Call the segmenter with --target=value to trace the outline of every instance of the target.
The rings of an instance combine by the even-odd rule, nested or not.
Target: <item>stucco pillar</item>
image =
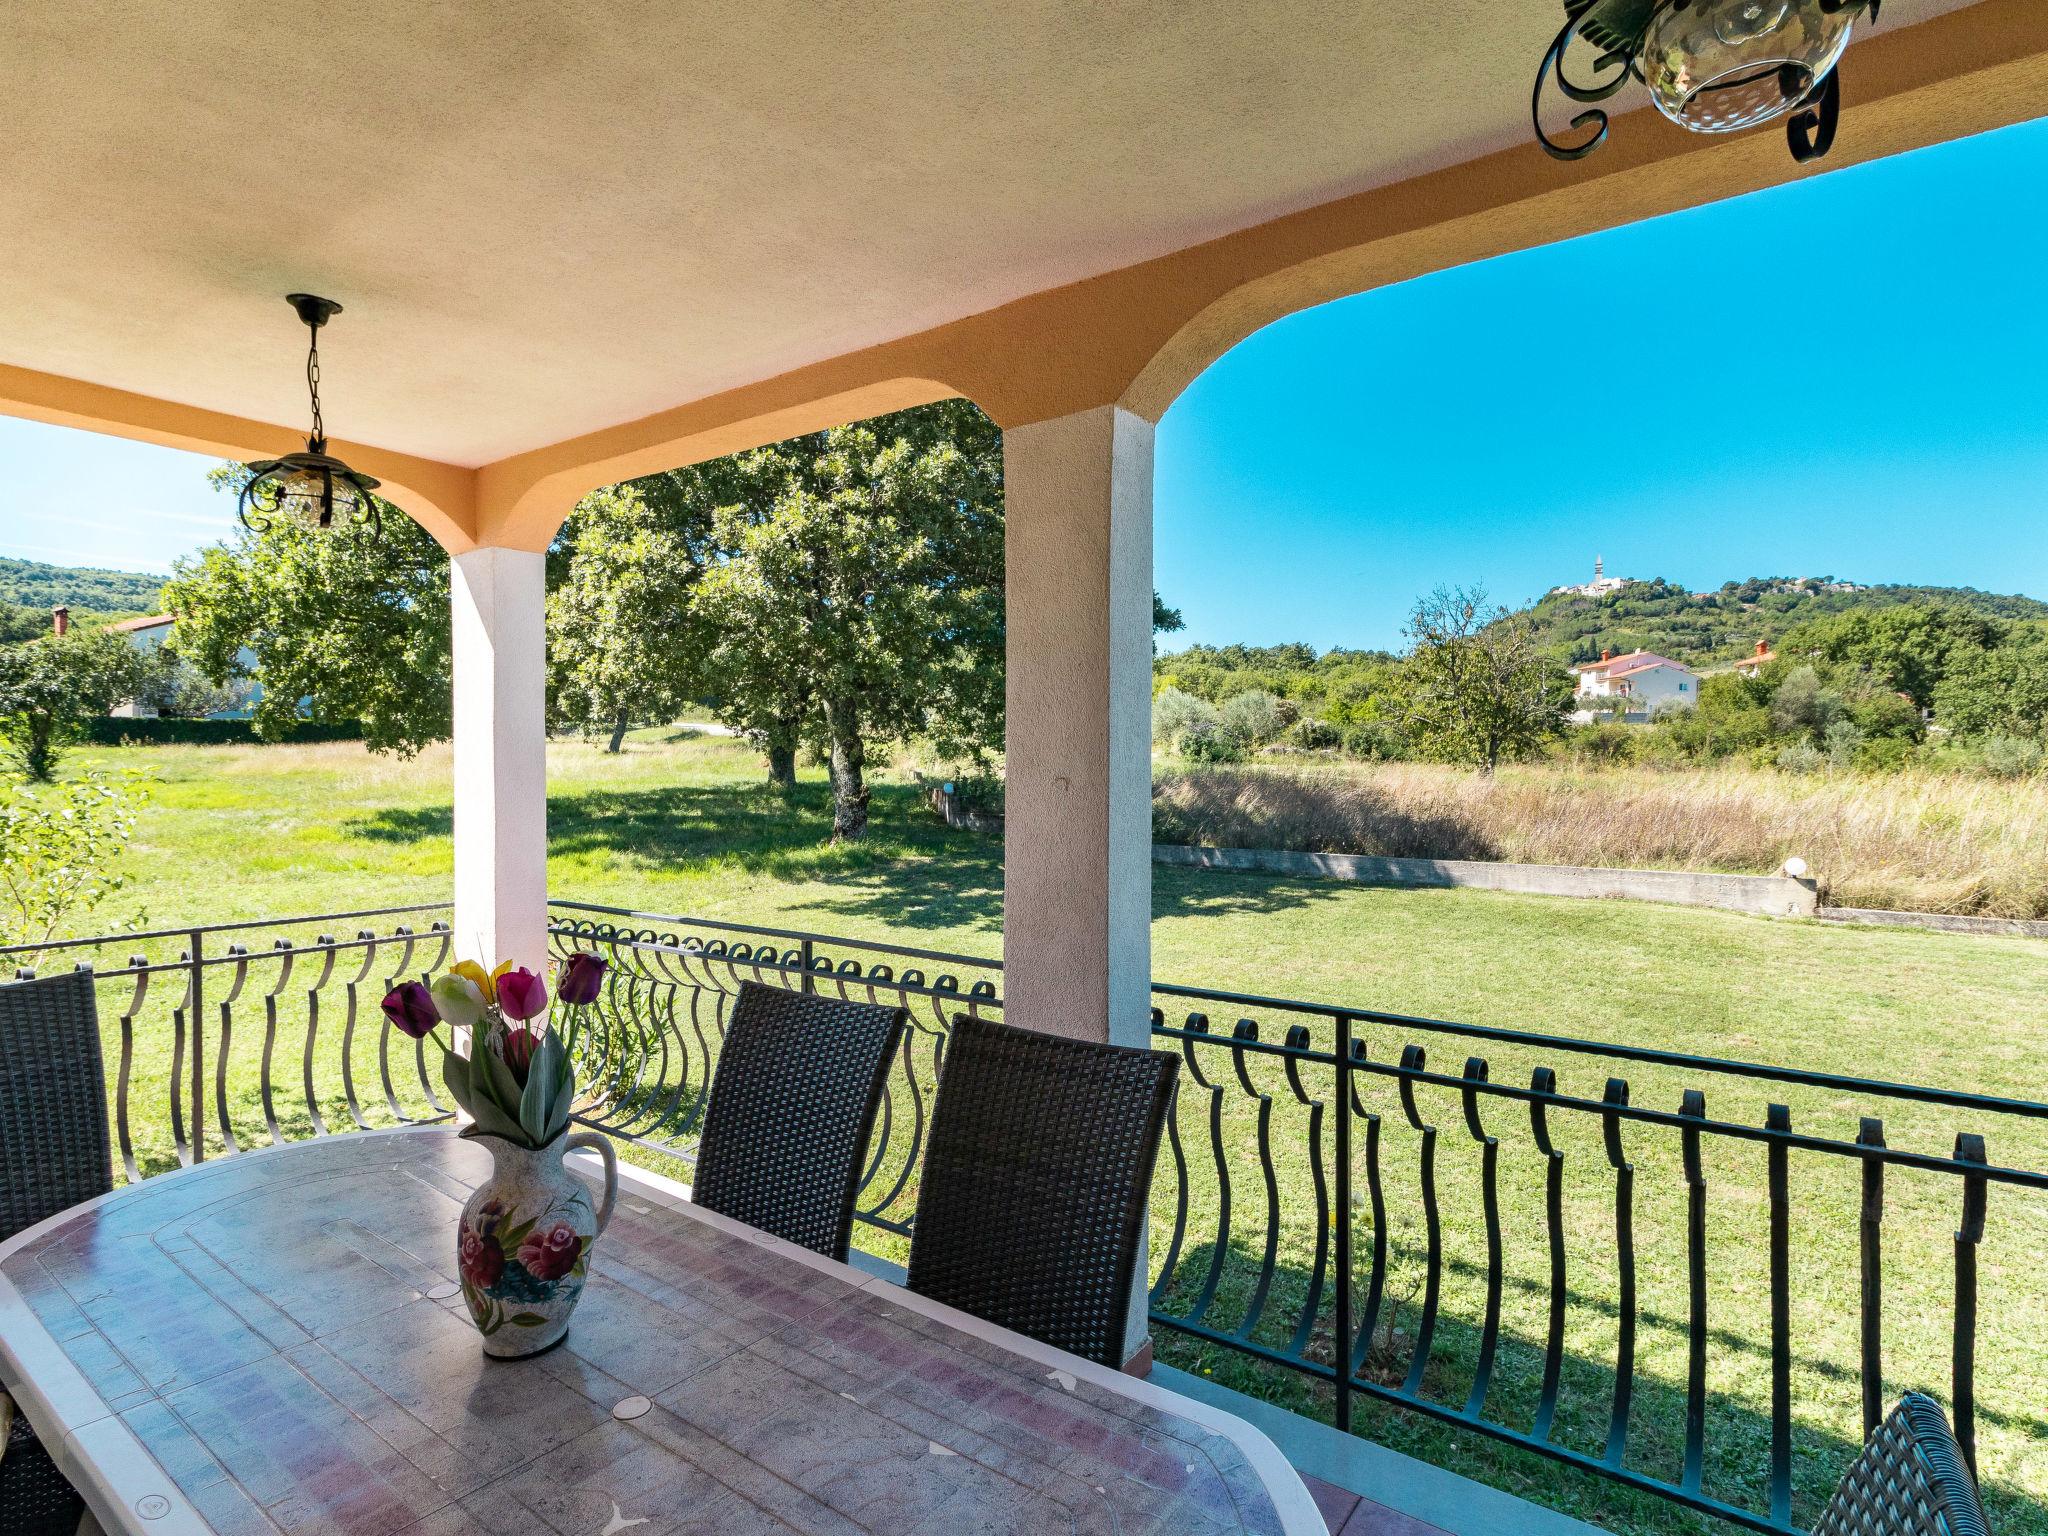
[[[454,953],[489,965],[508,959],[540,971],[546,959],[545,556],[539,553],[486,546],[452,558],[452,565],[455,915]]]
[[[1150,759],[1153,425],[1116,407],[1103,407],[1005,432],[1007,682],[1004,1017],[1015,1025],[1129,1045],[1148,1043],[1151,921]]]

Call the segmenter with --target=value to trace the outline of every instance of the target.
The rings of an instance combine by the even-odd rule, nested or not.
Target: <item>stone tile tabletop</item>
[[[456,1214],[490,1167],[487,1152],[438,1128],[329,1137],[163,1175],[55,1219],[0,1247],[0,1374],[111,1533],[144,1536],[500,1536],[735,1536],[877,1532],[986,1536],[1030,1532],[1298,1536],[1326,1529],[1305,1489],[1268,1441],[1232,1417],[934,1306],[895,1287],[682,1204],[671,1186],[627,1175],[564,1347],[523,1362],[488,1361],[453,1285]]]

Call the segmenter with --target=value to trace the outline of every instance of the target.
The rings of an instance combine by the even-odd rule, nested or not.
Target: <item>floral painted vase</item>
[[[458,1234],[458,1262],[462,1295],[482,1336],[486,1355],[515,1360],[540,1353],[562,1342],[587,1275],[591,1246],[609,1221],[617,1190],[617,1159],[609,1139],[595,1132],[574,1132],[535,1150],[470,1127],[460,1134],[491,1149],[494,1172],[472,1195],[463,1209]],[[564,1152],[581,1147],[599,1151],[605,1167],[602,1204],[594,1212],[586,1185],[564,1167]]]

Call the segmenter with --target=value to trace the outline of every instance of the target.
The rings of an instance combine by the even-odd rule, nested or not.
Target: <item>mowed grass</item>
[[[1778,922],[1689,909],[1452,891],[1393,891],[1164,868],[1155,877],[1154,971],[1162,980],[2041,1099],[2048,1054],[2048,947],[2032,941]],[[637,733],[618,758],[575,740],[550,746],[550,885],[558,896],[996,957],[1000,952],[1001,848],[994,840],[937,825],[905,784],[878,785],[873,835],[860,847],[831,847],[824,786],[813,770],[788,801],[764,788],[758,760],[740,743],[669,730]],[[151,768],[160,782],[139,831],[133,884],[93,919],[158,927],[447,899],[452,864],[446,751],[403,762],[322,747],[125,749],[92,754],[110,766]],[[2048,1532],[2048,1361],[2037,1320],[2048,1312],[2048,1214],[2033,1195],[1994,1188],[1982,1257],[1979,1455],[1999,1531]],[[1769,1381],[1765,1176],[1762,1150],[1708,1139],[1705,1155],[1710,1320],[1707,1492],[1757,1506],[1767,1465]],[[1856,1172],[1844,1159],[1792,1159],[1796,1516],[1809,1520],[1858,1434]],[[1629,1464],[1666,1478],[1679,1472],[1687,1362],[1684,1181],[1674,1137],[1631,1130],[1642,1325]],[[1596,1456],[1604,1444],[1617,1330],[1612,1173],[1589,1117],[1555,1117],[1556,1146],[1566,1155],[1570,1306],[1558,1440]],[[1886,1210],[1886,1388],[1946,1389],[1956,1182],[1894,1172]],[[1497,1137],[1506,1283],[1490,1416],[1526,1429],[1532,1418],[1549,1300],[1540,1160],[1518,1105],[1486,1101],[1481,1128]],[[1446,1284],[1425,1392],[1456,1407],[1470,1389],[1486,1286],[1479,1155],[1456,1092],[1419,1093],[1418,1115],[1436,1127]],[[1412,1414],[1360,1405],[1359,1427],[1391,1444],[1618,1530],[1658,1534],[1729,1527]],[[1393,1093],[1372,1085],[1388,1214],[1390,1312],[1368,1373],[1397,1384],[1413,1355],[1424,1249],[1417,1139]],[[1306,1113],[1275,1066],[1250,1063],[1253,1085],[1274,1099],[1269,1137],[1282,1209],[1277,1282],[1251,1337],[1281,1347],[1291,1337],[1317,1244]],[[1218,1048],[1202,1047],[1205,1076],[1226,1088],[1223,1139],[1236,1187],[1222,1281],[1206,1321],[1228,1333],[1242,1325],[1265,1235],[1257,1117]],[[1188,1234],[1165,1303],[1183,1312],[1201,1290],[1219,1227],[1204,1098],[1184,1085],[1179,1118],[1190,1165]],[[1792,1090],[1796,1127],[1846,1137],[1858,1113],[1883,1112],[1891,1145],[1947,1154],[1967,1116]],[[1161,1358],[1327,1418],[1329,1392],[1228,1349],[1160,1331]],[[231,1124],[260,1142],[261,1006],[243,997],[229,1071]],[[1564,1091],[1597,1098],[1608,1071],[1626,1071],[1635,1104],[1676,1110],[1685,1075],[1553,1057]],[[309,1125],[296,1093],[301,1026],[286,1022],[273,1075],[287,1135]],[[1418,1039],[1435,1069],[1458,1073],[1471,1046],[1361,1025],[1375,1061]],[[1716,1118],[1760,1124],[1770,1091],[1716,1082],[1706,1108]],[[333,1066],[338,1020],[324,1018],[317,1097],[329,1126],[347,1121]],[[2043,1136],[1992,1127],[1991,1161],[2048,1168]],[[138,1045],[137,1077],[160,1103],[170,1055],[162,1031]],[[361,1032],[351,1062],[366,1101],[382,1104],[375,1031]],[[1486,1049],[1495,1082],[1527,1083],[1531,1054]],[[424,1108],[402,1055],[391,1063],[402,1107]],[[1152,1257],[1163,1259],[1171,1207],[1160,1208]],[[148,1162],[169,1161],[168,1133],[157,1127]],[[1211,1028],[1227,1037],[1236,1014],[1213,1008]],[[1265,1017],[1261,1037],[1277,1040],[1289,1019]],[[1356,1194],[1366,1200],[1362,1127]],[[1371,1224],[1359,1211],[1361,1262]]]

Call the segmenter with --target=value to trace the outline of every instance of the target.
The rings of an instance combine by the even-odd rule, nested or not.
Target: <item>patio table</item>
[[[522,1362],[487,1361],[454,1286],[454,1225],[463,1200],[490,1169],[486,1151],[440,1128],[332,1135],[157,1176],[62,1214],[0,1246],[0,1375],[109,1533],[495,1536],[504,1532],[655,1536],[671,1533],[1032,1532],[1320,1533],[1324,1528],[1302,1483],[1269,1441],[1234,1417],[931,1303],[881,1278],[817,1256],[687,1204],[679,1186],[622,1166],[620,1196],[564,1347]]]

